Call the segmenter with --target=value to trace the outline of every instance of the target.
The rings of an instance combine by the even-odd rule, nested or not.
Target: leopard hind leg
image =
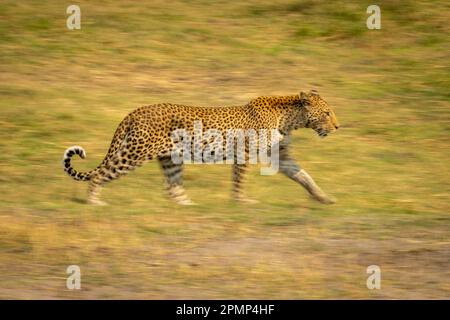
[[[148,159],[147,152],[143,146],[136,143],[138,139],[133,131],[129,136],[125,137],[124,141],[122,141],[120,148],[113,153],[107,155],[102,163],[92,174],[89,180],[88,195],[88,203],[96,205],[107,205],[104,201],[100,200],[100,195],[102,188],[105,184],[122,176],[142,165]]]
[[[196,204],[186,195],[183,185],[182,180],[182,172],[183,168],[182,164],[178,164],[174,163],[169,155],[165,155],[163,156],[159,156],[158,159],[161,168],[165,176],[166,180],[167,190],[170,198],[171,198],[177,203],[181,205],[192,205]]]

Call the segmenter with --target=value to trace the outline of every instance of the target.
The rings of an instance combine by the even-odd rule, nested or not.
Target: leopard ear
[[[300,100],[302,107],[303,107],[308,110],[309,110],[310,106],[310,101],[308,95],[304,92],[300,92],[299,97],[300,95]]]
[[[308,96],[305,92],[300,92],[299,97],[300,95],[300,100],[303,102],[305,100],[307,101],[308,99],[309,101]]]
[[[319,95],[318,91],[314,89],[312,89],[311,91],[310,89],[310,94],[313,95]]]

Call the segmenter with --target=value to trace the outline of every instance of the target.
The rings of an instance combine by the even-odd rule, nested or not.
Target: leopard
[[[108,150],[103,160],[95,169],[85,172],[76,171],[71,163],[72,156],[77,155],[82,159],[86,159],[86,152],[81,146],[72,146],[64,151],[63,162],[64,171],[76,181],[88,181],[88,194],[87,203],[95,205],[106,205],[107,203],[101,200],[100,193],[105,184],[122,176],[151,160],[157,160],[164,175],[168,196],[179,205],[191,205],[195,204],[186,193],[183,184],[183,173],[184,163],[175,162],[171,155],[174,148],[173,131],[181,129],[193,132],[195,121],[202,121],[202,130],[215,129],[224,131],[228,129],[258,129],[277,130],[280,137],[278,145],[279,172],[302,186],[312,198],[324,204],[336,203],[336,198],[328,195],[316,184],[314,180],[293,158],[290,153],[291,136],[293,131],[300,128],[311,128],[322,138],[336,131],[340,125],[333,110],[315,89],[306,92],[302,91],[298,94],[282,96],[262,96],[252,99],[246,104],[234,106],[191,106],[179,104],[165,103],[142,106],[128,114],[117,127]],[[247,203],[258,202],[245,196],[242,186],[249,165],[248,161],[232,163],[232,198],[238,202]],[[244,151],[248,153],[247,146]]]

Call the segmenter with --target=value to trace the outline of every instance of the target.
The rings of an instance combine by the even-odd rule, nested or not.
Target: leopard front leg
[[[247,169],[247,163],[243,164],[235,164],[237,163],[233,164],[233,199],[238,202],[243,203],[253,204],[258,203],[258,201],[253,199],[251,199],[245,196],[242,191],[242,185]]]
[[[285,175],[296,182],[303,186],[309,193],[313,198],[320,202],[324,204],[332,204],[336,202],[336,199],[332,197],[327,195],[315,182],[312,178],[305,170],[300,168],[298,164],[289,156],[288,148],[289,144],[289,139],[284,139],[280,144],[279,156],[280,158],[280,171]]]

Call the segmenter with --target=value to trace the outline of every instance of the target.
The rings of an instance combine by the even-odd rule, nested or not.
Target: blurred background
[[[273,0],[229,1],[1,1],[0,6],[0,109],[0,298],[100,299],[119,298],[154,299],[197,299],[220,298],[252,299],[367,298],[448,298],[450,293],[449,140],[450,121],[449,34],[450,5],[448,1],[376,1],[381,10],[381,30],[369,30],[366,25],[368,1]],[[117,125],[129,112],[142,105],[166,102],[211,106],[244,104],[259,95],[289,95],[316,88],[334,109],[342,126],[337,133],[322,140],[308,128],[295,132],[291,152],[325,191],[338,199],[337,205],[325,206],[311,200],[302,188],[281,175],[260,177],[258,167],[252,167],[246,186],[247,195],[261,202],[255,205],[237,205],[231,201],[231,168],[227,166],[187,166],[185,176],[186,191],[198,205],[194,207],[178,207],[165,197],[162,173],[154,161],[104,188],[103,199],[111,205],[97,208],[85,204],[87,184],[73,181],[63,173],[61,161],[65,148],[80,144],[87,152],[87,160],[73,159],[77,170],[91,170],[103,159]],[[66,29],[66,8],[74,3],[81,8],[81,30]],[[81,290],[66,289],[66,267],[77,264],[81,269]],[[377,264],[381,270],[381,290],[368,290],[366,267]]]

